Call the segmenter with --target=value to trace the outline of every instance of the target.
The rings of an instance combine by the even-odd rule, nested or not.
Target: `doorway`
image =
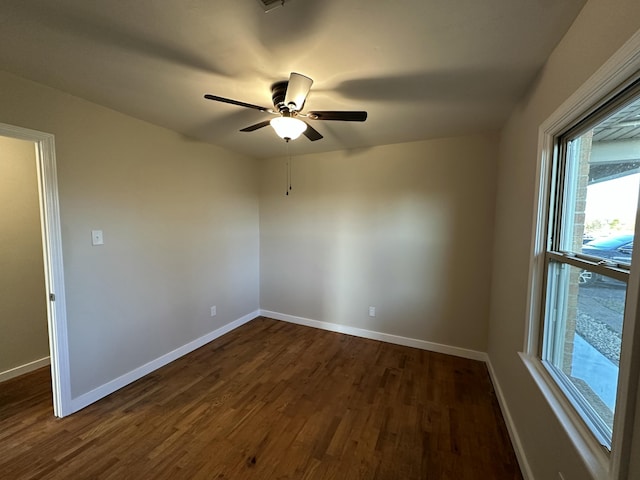
[[[62,253],[56,171],[54,135],[0,123],[0,136],[35,143],[35,155],[38,190],[38,204],[40,215],[40,227],[42,242],[47,326],[51,371],[54,415],[60,417],[72,413],[71,404],[67,331]]]

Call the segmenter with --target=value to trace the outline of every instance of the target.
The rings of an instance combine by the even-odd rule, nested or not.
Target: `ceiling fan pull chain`
[[[287,154],[286,161],[286,185],[285,189],[286,191],[285,195],[287,196],[289,195],[290,185],[290,164],[289,145],[287,140],[286,143]]]
[[[289,191],[293,190],[292,189],[292,159],[290,153],[289,155]]]

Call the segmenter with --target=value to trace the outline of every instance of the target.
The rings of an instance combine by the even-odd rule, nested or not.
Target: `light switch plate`
[[[92,245],[94,246],[99,245],[103,245],[104,244],[103,235],[103,231],[101,230],[92,230],[91,235],[92,233]]]

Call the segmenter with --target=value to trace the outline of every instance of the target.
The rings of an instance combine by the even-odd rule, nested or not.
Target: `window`
[[[634,319],[625,314],[628,302],[638,297],[627,295],[632,261],[640,181],[640,86],[637,82],[625,88],[591,113],[575,122],[553,139],[554,155],[547,172],[545,216],[539,226],[546,233],[541,276],[538,339],[535,353],[549,376],[598,442],[610,452],[615,424],[623,328]]]

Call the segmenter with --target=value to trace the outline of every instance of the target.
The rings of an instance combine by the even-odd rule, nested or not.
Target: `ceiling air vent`
[[[274,9],[279,7],[284,6],[285,3],[289,3],[284,0],[257,0],[260,5],[261,5],[265,12],[265,13],[269,12]]]

